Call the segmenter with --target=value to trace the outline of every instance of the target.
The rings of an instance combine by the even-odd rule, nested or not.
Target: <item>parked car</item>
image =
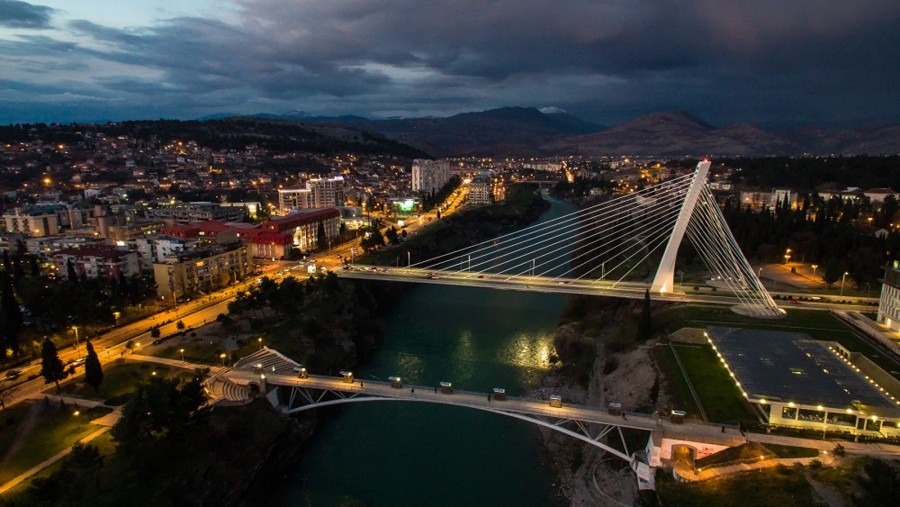
[[[7,371],[4,377],[4,380],[9,381],[16,380],[22,373],[22,371],[17,369]]]

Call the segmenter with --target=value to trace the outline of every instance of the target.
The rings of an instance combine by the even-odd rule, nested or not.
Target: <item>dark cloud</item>
[[[0,26],[12,28],[30,28],[37,29],[50,27],[50,19],[54,9],[44,6],[34,5],[24,2],[16,0],[0,0]]]
[[[70,21],[66,28],[91,44],[77,44],[32,37],[0,42],[0,56],[39,59],[65,58],[123,69],[118,77],[106,71],[80,85],[115,105],[127,97],[131,113],[145,100],[148,112],[184,117],[195,111],[202,115],[223,110],[247,113],[298,109],[327,114],[407,115],[446,114],[509,105],[555,106],[604,123],[615,123],[642,113],[670,109],[687,109],[716,124],[751,120],[768,126],[810,123],[838,124],[868,121],[900,121],[900,50],[900,12],[894,0],[759,0],[752,2],[713,0],[625,0],[549,2],[542,0],[431,0],[379,2],[348,0],[337,2],[282,0],[238,0],[237,22],[187,17],[164,20],[152,26],[118,29],[83,20]]]

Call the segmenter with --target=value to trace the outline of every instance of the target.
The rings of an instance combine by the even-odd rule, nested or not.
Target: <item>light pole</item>
[[[74,325],[73,324],[73,328],[75,336],[75,340],[76,344],[75,343],[76,355],[80,354],[79,353],[79,340],[78,327]]]
[[[407,267],[410,267],[411,265],[411,251],[407,251],[407,258],[408,262]]]
[[[183,348],[181,348],[180,351],[182,359],[182,362],[186,362],[185,359],[185,349]]]
[[[225,365],[225,360],[227,356],[225,353],[221,353],[219,357],[220,357],[222,364],[223,368]]]
[[[813,270],[813,277],[817,276],[816,275],[816,271],[818,267],[819,266],[815,264],[811,265],[811,266]]]
[[[260,337],[258,338],[259,350],[261,350],[262,346],[262,341],[263,341],[262,337]]]
[[[841,284],[840,296],[843,296],[845,280],[846,278],[849,273],[845,271],[842,277]]]

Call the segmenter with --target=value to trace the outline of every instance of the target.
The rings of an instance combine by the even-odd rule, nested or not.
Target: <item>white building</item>
[[[279,189],[279,214],[284,215],[290,214],[291,210],[335,207],[342,206],[345,200],[344,191],[344,179],[341,175],[331,178],[319,178],[307,180],[305,188],[295,189]]]
[[[436,192],[442,188],[449,180],[451,176],[450,172],[451,162],[448,160],[440,160],[434,161],[422,159],[417,159],[413,161],[412,170],[412,179],[411,184],[413,192],[420,192],[429,193]]]
[[[483,205],[492,204],[493,200],[493,181],[489,173],[484,172],[477,174],[471,183],[467,197],[467,203],[474,205]]]
[[[895,260],[885,268],[885,272],[877,316],[877,321],[895,331],[900,331],[900,262]]]

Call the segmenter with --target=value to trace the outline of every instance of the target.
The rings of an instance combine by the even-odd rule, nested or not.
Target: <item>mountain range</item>
[[[662,112],[641,116],[611,127],[588,122],[568,113],[555,110],[544,112],[532,107],[505,107],[481,112],[463,113],[448,117],[369,119],[359,116],[313,116],[295,111],[282,115],[254,115],[263,118],[307,123],[330,124],[371,131],[422,150],[436,157],[457,156],[637,155],[674,157],[683,156],[851,155],[900,155],[900,125],[841,130],[809,129],[779,132],[771,132],[750,124],[740,123],[716,128],[700,118],[684,111]]]

